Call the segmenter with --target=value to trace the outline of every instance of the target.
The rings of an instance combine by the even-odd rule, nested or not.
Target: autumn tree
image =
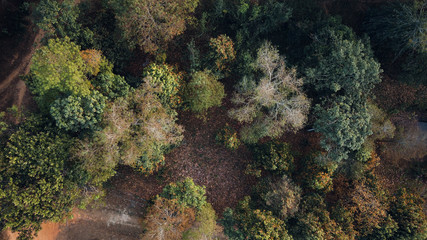
[[[222,34],[215,38],[211,38],[209,42],[210,52],[210,58],[214,61],[215,65],[215,69],[219,71],[229,71],[230,65],[235,59],[236,55],[233,42],[230,37],[224,34]]]
[[[185,240],[208,239],[215,239],[214,237],[217,232],[219,227],[216,222],[217,217],[213,208],[211,204],[207,203],[201,207],[198,211],[196,215],[195,221],[193,225],[190,229],[185,232],[182,239]]]
[[[124,37],[131,47],[138,47],[148,53],[154,53],[160,48],[166,47],[168,42],[185,31],[187,23],[198,4],[199,0],[128,0],[124,1],[110,0],[108,2],[115,12],[118,25],[122,31]]]
[[[186,207],[178,202],[176,199],[167,199],[158,197],[153,205],[149,209],[143,222],[143,226],[144,226],[146,230],[141,239],[170,240],[181,240],[183,236],[184,231],[191,227],[195,219],[195,214],[193,209]]]
[[[276,141],[270,141],[266,143],[253,146],[251,150],[252,150],[254,157],[255,162],[254,166],[258,168],[258,167],[262,167],[264,170],[268,170],[278,174],[282,174],[291,173],[294,168],[294,158],[292,154],[291,148],[289,144]]]
[[[260,72],[261,78],[256,82],[248,78],[243,78],[238,87],[236,92],[231,100],[237,107],[229,111],[229,116],[243,123],[249,123],[250,125],[244,127],[242,131],[242,140],[249,143],[255,143],[261,138],[266,136],[273,137],[278,137],[286,131],[295,131],[302,128],[306,121],[310,103],[301,88],[303,81],[296,76],[296,69],[286,69],[284,60],[279,54],[277,49],[272,46],[270,42],[265,42],[258,50],[257,58],[254,64],[254,69]]]

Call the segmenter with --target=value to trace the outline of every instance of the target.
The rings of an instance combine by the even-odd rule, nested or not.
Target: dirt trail
[[[0,40],[1,49],[0,50],[1,54],[0,59],[0,112],[14,105],[21,107],[22,105],[27,106],[31,104],[31,96],[25,84],[19,76],[24,75],[29,72],[31,58],[43,35],[40,31],[34,32],[32,24],[27,27],[26,33],[21,35],[20,37],[12,37]]]

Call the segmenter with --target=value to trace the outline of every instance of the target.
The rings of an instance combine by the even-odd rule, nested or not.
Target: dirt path
[[[31,96],[25,84],[19,76],[24,75],[29,72],[31,57],[35,50],[43,35],[40,31],[34,32],[32,24],[27,27],[26,33],[19,36],[1,39],[0,42],[0,52],[2,53],[0,56],[0,111],[3,111],[14,104],[19,107],[24,106],[28,106],[32,104]]]

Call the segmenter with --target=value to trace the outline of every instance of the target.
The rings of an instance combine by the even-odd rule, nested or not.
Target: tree
[[[427,219],[425,214],[423,211],[423,206],[424,202],[423,199],[416,195],[403,188],[398,190],[393,197],[390,206],[390,213],[393,218],[398,224],[398,229],[394,237],[396,239],[426,239],[427,233]]]
[[[178,202],[184,206],[189,207],[195,208],[199,210],[206,204],[205,187],[199,186],[194,183],[192,178],[187,177],[183,180],[175,183],[171,183],[164,187],[163,191],[160,195],[161,197],[169,199],[177,199]]]
[[[310,56],[305,64],[312,66],[305,69],[307,85],[311,90],[311,94],[318,99],[315,109],[317,118],[313,129],[323,134],[322,146],[329,152],[329,157],[334,161],[338,162],[347,158],[349,153],[360,148],[367,136],[371,134],[370,127],[370,116],[366,108],[366,101],[376,83],[380,82],[380,65],[374,59],[369,43],[365,41],[357,40],[354,33],[347,27],[332,18],[325,22],[314,35],[314,42],[307,48]]]
[[[92,91],[90,95],[83,97],[74,96],[72,95],[65,98],[55,100],[55,101],[50,108],[50,113],[52,117],[55,121],[57,127],[65,130],[74,132],[78,132],[82,130],[96,130],[97,126],[101,122],[103,113],[105,106],[105,97],[96,91]]]
[[[128,0],[124,1],[110,0],[109,3],[115,12],[118,25],[123,32],[123,36],[128,42],[131,47],[138,47],[148,53],[154,53],[160,48],[166,47],[168,42],[185,31],[186,25],[190,18],[190,14],[193,13],[198,4],[198,0],[141,0]]]
[[[291,173],[294,167],[294,158],[291,152],[290,144],[278,142],[270,141],[269,142],[262,144],[254,146],[252,150],[254,154],[254,158],[256,162],[256,166],[262,167],[266,170],[272,171],[276,173],[282,174]]]
[[[274,214],[284,220],[294,216],[298,209],[301,196],[301,188],[294,184],[291,179],[285,175],[279,180],[274,182],[270,182],[266,184],[265,190],[259,193],[262,200],[267,209],[271,210]],[[261,184],[265,184],[265,182],[261,182]]]
[[[175,199],[167,199],[159,197],[155,201],[155,203],[149,209],[143,222],[146,231],[141,239],[171,240],[181,240],[184,231],[190,228],[195,219],[195,214],[193,209],[186,207],[181,204]]]
[[[52,0],[41,0],[34,9],[32,16],[34,22],[36,26],[45,32],[45,37],[53,37],[62,38],[69,37],[73,42],[77,42],[87,48],[93,45],[93,32],[87,28],[83,28],[78,20],[80,12],[78,8],[73,0],[56,1]]]
[[[165,108],[161,103],[157,95],[160,91],[159,87],[153,87],[148,80],[144,80],[144,83],[126,98],[118,98],[106,108],[107,110],[104,114],[104,123],[105,127],[102,130],[95,132],[92,139],[88,138],[76,145],[75,155],[86,163],[85,166],[96,176],[97,182],[101,182],[105,181],[114,174],[114,169],[118,162],[134,167],[144,173],[151,173],[155,171],[163,164],[165,159],[164,153],[182,140],[182,127],[176,123],[175,114]]]
[[[250,201],[250,197],[245,197],[245,199],[241,201],[234,211],[226,210],[225,218],[223,222],[225,235],[226,234],[232,239],[240,239],[263,240],[271,239],[284,240],[292,240],[293,238],[288,234],[285,222],[273,216],[272,212],[258,209],[251,209],[249,205]]]
[[[368,12],[367,18],[364,23],[364,27],[371,38],[374,45],[384,49],[385,48],[391,49],[397,57],[404,53],[412,50],[419,52],[427,51],[427,15],[425,11],[427,6],[425,2],[419,1],[415,1],[411,4],[398,2],[393,2],[385,5],[379,8],[375,8]]]
[[[48,45],[41,48],[36,51],[32,58],[32,64],[30,68],[30,74],[27,83],[29,85],[31,92],[35,95],[35,99],[41,109],[47,112],[53,102],[61,97],[70,95],[83,97],[89,95],[91,91],[90,87],[90,83],[86,77],[87,69],[86,65],[80,54],[80,50],[79,46],[70,41],[68,37],[61,39],[50,39]]]
[[[302,91],[302,79],[297,78],[295,69],[288,70],[285,66],[284,59],[280,57],[278,50],[273,47],[269,42],[265,42],[258,50],[257,58],[254,64],[254,69],[259,71],[262,76],[258,84],[251,80],[244,78],[237,89],[238,90],[234,95],[232,101],[238,107],[229,111],[229,116],[243,123],[252,123],[242,129],[242,140],[249,143],[255,143],[261,138],[266,136],[277,137],[289,130],[295,131],[300,129],[304,126],[309,108],[310,102]]]
[[[186,94],[185,98],[189,105],[189,107],[192,111],[204,115],[208,109],[215,106],[221,106],[222,100],[225,96],[224,87],[222,83],[218,81],[217,77],[208,70],[204,71],[199,71],[192,74],[190,82],[186,85]]]
[[[161,88],[157,93],[163,105],[167,108],[173,109],[179,106],[181,102],[181,97],[180,99],[179,93],[181,89],[182,82],[181,75],[176,73],[172,67],[166,64],[159,65],[154,63],[152,63],[144,69],[143,77],[152,85]]]
[[[185,240],[208,239],[215,239],[214,236],[217,231],[218,225],[217,227],[215,211],[210,203],[206,203],[208,204],[203,205],[197,213],[195,221],[193,225],[189,230],[185,232],[182,239]]]
[[[60,221],[66,214],[71,211],[78,192],[77,183],[73,181],[73,177],[66,166],[69,156],[68,150],[71,144],[65,137],[53,134],[48,131],[41,131],[30,126],[36,121],[36,119],[30,119],[31,123],[24,123],[28,126],[22,126],[14,133],[9,138],[5,146],[2,146],[3,152],[0,157],[0,195],[1,209],[0,222],[13,231],[18,231],[20,234],[20,239],[31,239],[32,234],[40,230],[40,226],[43,221]]]

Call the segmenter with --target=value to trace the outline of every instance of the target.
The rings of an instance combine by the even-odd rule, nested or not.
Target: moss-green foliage
[[[187,177],[184,180],[173,183],[171,183],[164,187],[163,191],[159,196],[169,199],[177,199],[179,203],[185,205],[183,206],[191,207],[195,208],[199,210],[207,203],[205,194],[206,192],[204,186],[200,186],[195,184],[192,178]]]
[[[196,217],[195,222],[192,228],[186,232],[185,232],[183,236],[183,240],[188,240],[209,239],[214,239],[213,236],[215,233],[217,227],[216,222],[217,217],[216,216],[215,211],[210,203],[207,203],[200,208],[197,213]]]
[[[129,94],[130,88],[130,87],[126,82],[124,78],[124,77],[115,74],[111,72],[101,72],[101,73],[97,75],[95,79],[92,80],[92,83],[95,88],[110,100],[113,100],[118,98],[119,97],[125,97]]]
[[[266,240],[270,239],[285,240],[293,240],[292,236],[288,234],[285,222],[273,216],[271,212],[259,209],[252,209],[250,206],[250,197],[245,197],[245,199],[241,201],[234,211],[228,208],[224,213],[224,217],[221,222],[224,227],[224,232],[230,239],[237,240],[249,239],[252,240]]]
[[[74,95],[75,96],[86,96],[90,94],[90,83],[85,75],[86,71],[85,63],[80,54],[80,48],[68,38],[62,39],[50,39],[48,45],[37,50],[33,56],[31,65],[29,78],[27,82],[40,108],[44,111],[48,111],[49,107],[54,101],[62,96]]]
[[[76,96],[71,95],[66,98],[60,99],[55,100],[50,109],[50,113],[52,117],[55,121],[58,128],[64,129],[68,131],[77,132],[84,130],[95,130],[102,119],[102,115],[105,107],[105,97],[96,91],[92,91],[90,95],[82,97]]]
[[[218,81],[217,77],[208,70],[204,71],[199,71],[192,74],[190,82],[187,84],[186,89],[185,100],[188,104],[190,109],[194,112],[200,114],[204,114],[210,108],[216,106],[221,106],[222,100],[225,96],[224,87],[222,83]]]
[[[65,167],[69,157],[68,150],[71,143],[67,138],[54,134],[48,131],[41,131],[37,128],[31,126],[37,123],[37,119],[28,119],[32,122],[23,126],[9,137],[6,145],[2,146],[3,151],[0,156],[0,195],[1,209],[0,222],[14,231],[20,232],[21,237],[30,239],[31,234],[40,229],[40,224],[44,221],[57,221],[63,218],[66,213],[71,211],[75,200],[77,196],[77,184],[72,181],[73,176],[66,170],[72,170]]]
[[[53,0],[41,0],[34,9],[32,16],[35,24],[41,29],[45,31],[45,38],[52,37],[56,37],[60,38],[69,37],[72,41],[77,42],[86,48],[90,47],[93,43],[93,32],[87,28],[83,28],[81,24],[78,20],[80,12],[78,8],[73,0],[65,0],[60,2]]]
[[[253,149],[254,156],[257,166],[264,168],[266,170],[272,171],[276,173],[281,174],[291,173],[294,167],[294,158],[292,154],[291,149],[289,144],[279,142],[271,141],[264,144],[254,146]]]
[[[158,64],[152,63],[144,69],[143,77],[147,79],[151,84],[160,88],[158,95],[163,105],[167,108],[173,109],[179,107],[181,103],[181,99],[179,93],[181,90],[182,80],[180,75],[176,73],[172,67],[166,64]]]
[[[371,134],[370,125],[370,116],[367,110],[366,103],[372,89],[381,80],[379,75],[382,71],[379,64],[374,59],[368,42],[357,39],[351,29],[343,25],[335,19],[329,19],[316,31],[314,41],[308,48],[311,57],[306,62],[309,66],[305,71],[307,84],[311,91],[312,95],[316,97],[318,103],[315,108],[316,120],[314,126],[315,130],[323,134],[322,146],[330,153],[329,157],[336,162],[347,158],[350,152],[360,148],[367,136]]]

